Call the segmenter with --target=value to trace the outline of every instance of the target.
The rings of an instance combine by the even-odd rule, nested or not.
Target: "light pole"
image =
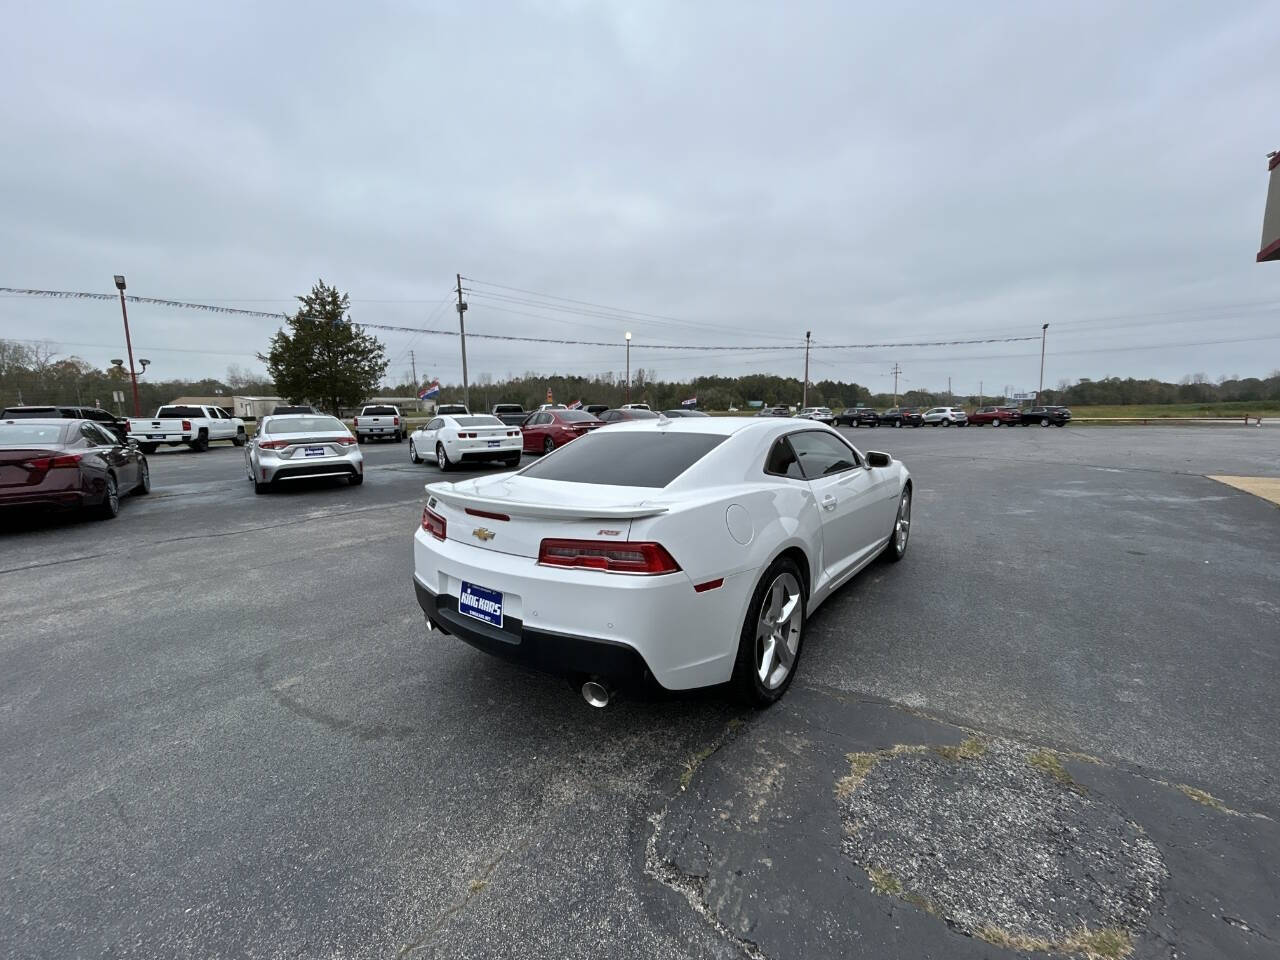
[[[1040,370],[1039,386],[1036,397],[1036,402],[1038,405],[1043,386],[1043,380],[1045,353],[1045,345],[1049,323],[1044,323],[1042,327],[1042,350]]]
[[[126,338],[126,343],[134,406],[134,417],[141,417],[137,378],[134,363],[125,297],[126,282],[124,275],[114,275],[114,281],[119,293]]]
[[[456,307],[459,318],[464,399],[464,405],[469,411],[469,389],[465,337],[465,329],[464,314],[468,307],[467,303],[463,299],[463,291],[460,274],[457,274],[457,303]]]
[[[809,382],[809,355],[811,331],[806,331],[805,355],[804,374],[804,382],[802,388],[802,402],[801,406],[802,410],[807,408],[807,389]]]
[[[632,335],[630,331],[625,332],[626,352],[626,403],[631,403],[630,386],[629,361],[629,352]]]

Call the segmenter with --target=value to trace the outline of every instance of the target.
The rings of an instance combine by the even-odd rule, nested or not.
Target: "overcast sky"
[[[456,326],[448,298],[454,275],[686,321],[601,319],[545,311],[474,295],[467,317],[469,331],[617,341],[616,349],[469,341],[470,373],[622,371],[624,329],[634,332],[632,361],[665,379],[764,370],[800,376],[803,355],[779,350],[814,332],[813,378],[848,378],[887,391],[891,364],[902,363],[904,388],[1035,389],[1040,342],[838,352],[822,344],[1037,335],[1050,322],[1045,384],[1087,376],[1265,375],[1280,366],[1280,264],[1256,264],[1267,178],[1265,153],[1280,146],[1274,55],[1280,47],[1280,10],[1275,3],[949,4],[545,2],[524,3],[366,4],[163,4],[11,4],[1,45],[0,286],[112,292],[112,274],[126,273],[131,293],[282,311],[320,276],[351,293],[354,320],[412,326]],[[138,306],[130,310],[136,354],[151,357],[156,377],[222,375],[230,363],[252,366],[273,330],[271,322]],[[110,303],[0,298],[0,338],[45,338],[99,365],[124,354],[118,309]],[[419,376],[461,379],[456,338],[383,334],[397,374],[414,349]],[[759,353],[731,355],[644,351],[644,342],[758,345]]]

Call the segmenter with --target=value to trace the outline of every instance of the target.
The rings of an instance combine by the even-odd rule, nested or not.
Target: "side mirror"
[[[139,442],[135,437],[130,436],[125,439],[126,445],[132,448],[136,448],[139,446]]]
[[[881,468],[890,466],[892,462],[892,457],[887,453],[875,451],[867,451],[865,457],[869,468]]]

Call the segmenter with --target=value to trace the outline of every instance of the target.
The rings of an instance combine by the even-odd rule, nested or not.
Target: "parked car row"
[[[1070,410],[1061,406],[1038,406],[1025,410],[1009,406],[984,406],[970,414],[960,407],[942,406],[925,409],[910,407],[893,407],[879,413],[870,407],[859,406],[847,409],[833,419],[836,426],[867,427],[889,426],[897,428],[922,426],[943,427],[991,424],[995,428],[1003,425],[1042,426],[1063,426],[1072,419]]]

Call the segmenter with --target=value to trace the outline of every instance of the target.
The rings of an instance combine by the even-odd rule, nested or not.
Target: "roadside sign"
[[[124,395],[123,391],[118,391],[113,391],[113,401],[117,403],[123,403],[124,399]]]
[[[1026,400],[1034,400],[1037,396],[1035,392],[1015,392],[1010,395],[1010,399],[1019,401]]]

